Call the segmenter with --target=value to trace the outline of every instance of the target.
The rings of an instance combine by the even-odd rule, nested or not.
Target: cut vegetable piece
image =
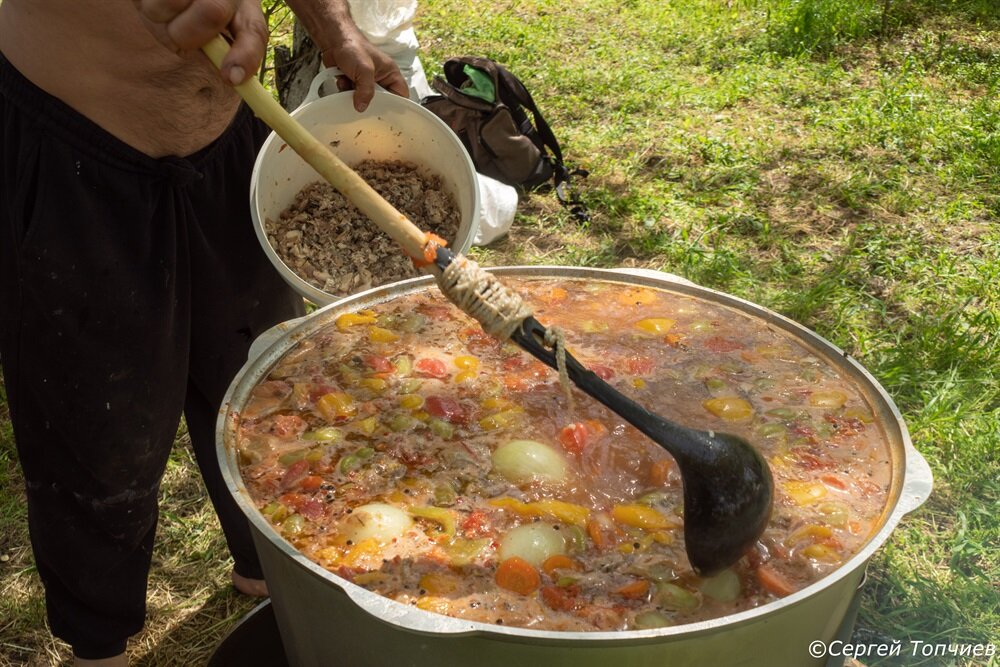
[[[533,440],[514,440],[499,446],[493,454],[493,466],[506,479],[516,484],[540,483],[547,484],[561,484],[566,481],[569,473],[567,463],[557,451],[548,445]]]
[[[498,586],[522,595],[528,595],[534,592],[540,587],[541,579],[537,569],[529,563],[519,557],[513,557],[502,561],[497,570],[495,579]]]
[[[502,560],[514,557],[518,557],[537,567],[552,556],[565,553],[566,549],[565,540],[560,531],[555,529],[552,525],[542,522],[536,522],[516,527],[510,531],[502,538],[498,551],[498,556]]]

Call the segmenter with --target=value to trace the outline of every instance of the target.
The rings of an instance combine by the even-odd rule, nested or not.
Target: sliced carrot
[[[541,568],[545,574],[552,576],[554,571],[558,569],[568,569],[579,570],[581,566],[577,562],[565,555],[557,554],[550,557],[543,562]]]
[[[798,589],[783,575],[776,570],[769,564],[763,564],[757,569],[756,574],[758,581],[764,589],[773,594],[780,597],[784,597],[793,593]]]
[[[538,570],[525,560],[515,556],[504,561],[498,567],[495,579],[498,586],[522,595],[528,595],[540,588],[541,580]]]
[[[592,513],[587,522],[586,528],[589,536],[599,550],[605,550],[615,545],[623,533],[615,524],[610,515],[605,512],[598,512]]]
[[[616,590],[617,594],[627,599],[636,600],[645,598],[649,590],[650,585],[648,580],[640,579],[623,586]]]

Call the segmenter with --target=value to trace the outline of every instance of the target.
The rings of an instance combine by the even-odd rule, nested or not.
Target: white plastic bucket
[[[398,160],[411,163],[441,178],[442,184],[455,200],[460,212],[460,223],[455,239],[449,239],[451,249],[463,253],[467,251],[478,229],[480,205],[476,173],[467,152],[454,132],[436,116],[417,103],[378,89],[368,108],[360,113],[353,108],[353,92],[334,93],[320,98],[321,85],[334,78],[340,73],[332,68],[321,71],[314,80],[303,104],[291,114],[317,138],[330,146],[334,153],[351,167],[365,160]],[[267,219],[275,220],[293,203],[298,192],[308,184],[321,180],[320,176],[273,132],[264,143],[257,157],[251,179],[250,206],[257,236],[267,256],[285,280],[302,296],[319,305],[325,305],[339,298],[318,289],[295,274],[281,259],[268,241],[265,225]]]

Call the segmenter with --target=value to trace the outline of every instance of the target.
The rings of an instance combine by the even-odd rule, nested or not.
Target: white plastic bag
[[[370,42],[395,61],[410,88],[410,96],[415,102],[433,93],[418,56],[418,42],[412,25],[417,7],[417,0],[349,0],[351,15],[356,25]]]
[[[472,245],[481,246],[487,245],[507,233],[512,225],[518,201],[517,191],[513,187],[486,176],[476,173],[480,192],[480,208],[479,227],[472,241]]]

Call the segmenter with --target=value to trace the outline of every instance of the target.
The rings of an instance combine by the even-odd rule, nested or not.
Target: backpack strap
[[[569,170],[564,163],[560,145],[550,127],[528,91],[521,82],[502,65],[495,64],[498,77],[502,84],[498,88],[505,104],[513,110],[523,106],[532,112],[537,128],[537,134],[544,146],[552,152],[554,158],[553,163],[556,196],[561,204],[569,209],[571,213],[578,221],[587,222],[590,218],[585,205],[571,185],[571,176],[586,177],[590,173],[582,169]],[[534,140],[535,129],[524,114],[522,124],[522,132]]]
[[[588,171],[581,169],[569,170],[565,165],[559,143],[533,98],[521,81],[504,67],[489,58],[470,56],[447,59],[443,68],[447,81],[436,78],[434,84],[436,89],[455,103],[474,109],[489,110],[490,105],[483,100],[464,95],[460,90],[467,77],[463,70],[465,65],[470,65],[484,71],[492,78],[498,97],[497,101],[504,104],[510,111],[522,134],[528,137],[544,153],[547,148],[552,154],[552,158],[544,157],[553,167],[555,193],[562,206],[566,207],[578,221],[587,222],[590,218],[585,205],[571,186],[571,177],[587,177]],[[524,110],[530,111],[535,122],[531,122]],[[445,87],[450,88],[449,93],[445,92]]]

